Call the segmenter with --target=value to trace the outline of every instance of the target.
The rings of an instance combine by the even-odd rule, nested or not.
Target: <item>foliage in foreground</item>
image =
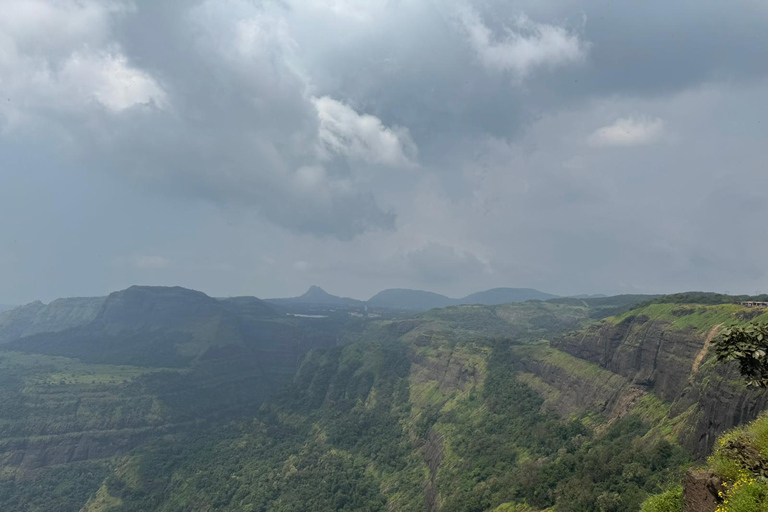
[[[677,486],[663,493],[649,497],[642,505],[641,512],[683,512],[683,490],[682,486]]]
[[[749,386],[760,387],[764,388],[768,387],[768,332],[768,324],[751,324],[745,327],[732,327],[723,331],[715,346],[718,361],[738,361],[740,372]]]

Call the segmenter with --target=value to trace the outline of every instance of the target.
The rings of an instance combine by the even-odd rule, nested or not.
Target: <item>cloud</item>
[[[7,100],[0,105],[0,123],[5,124],[5,131],[51,115],[82,115],[85,109],[101,107],[112,113],[119,113],[133,106],[153,104],[159,106],[165,103],[165,91],[149,73],[131,65],[119,46],[109,38],[111,20],[126,13],[128,7],[116,2],[104,2],[61,0],[55,2],[36,0],[24,1],[10,0],[3,6],[5,15],[0,22],[0,86]]]
[[[610,125],[599,128],[589,137],[589,143],[594,146],[601,147],[622,147],[648,145],[660,141],[663,137],[665,133],[665,122],[659,118],[637,117],[620,118]]]
[[[92,98],[115,113],[137,105],[151,105],[162,106],[166,101],[166,94],[157,82],[147,73],[128,65],[126,57],[117,52],[106,51],[98,54],[74,53],[64,62],[59,73],[57,88],[60,95],[85,104]]]
[[[628,11],[603,1],[559,2],[483,0],[426,0],[354,2],[350,0],[4,0],[0,28],[0,226],[17,261],[0,263],[0,278],[27,295],[80,292],[106,292],[103,283],[126,285],[132,266],[99,272],[100,261],[126,254],[126,235],[132,247],[162,247],[185,260],[148,277],[229,293],[263,293],[273,296],[317,282],[340,282],[339,293],[362,296],[396,284],[407,288],[422,282],[456,296],[483,286],[531,286],[562,293],[642,288],[653,291],[728,283],[730,290],[765,278],[755,272],[761,247],[733,243],[734,255],[711,243],[711,233],[685,225],[686,218],[701,218],[697,204],[739,227],[746,225],[732,199],[767,186],[763,164],[768,70],[757,49],[768,46],[768,12],[760,2],[738,0],[732,9],[712,0],[698,1],[694,17],[688,4],[649,0]],[[221,261],[233,262],[232,276],[189,270],[214,268]],[[690,255],[704,254],[718,268],[704,273]],[[643,143],[654,151],[593,151]],[[735,191],[724,199],[711,193],[730,183]],[[295,260],[313,263],[304,274],[290,268]],[[413,166],[419,172],[391,172]]]
[[[564,28],[556,25],[535,22],[522,14],[513,19],[512,24],[504,27],[505,36],[496,38],[493,32],[482,20],[479,13],[467,4],[459,12],[459,19],[470,44],[485,67],[496,71],[509,71],[522,78],[538,68],[550,68],[579,63],[585,61],[589,50],[589,44],[582,41],[578,35],[570,33]]]
[[[149,14],[139,7],[133,10],[117,8],[123,4],[67,0],[35,1],[28,31],[12,30],[10,24],[0,25],[8,50],[0,62],[4,91],[12,101],[0,102],[0,120],[8,131],[27,126],[29,131],[47,135],[53,148],[66,140],[69,153],[92,169],[109,170],[137,184],[172,195],[206,200],[228,209],[251,212],[279,226],[300,233],[349,239],[369,230],[393,229],[395,214],[379,206],[372,192],[364,187],[359,178],[369,166],[411,167],[416,150],[406,128],[385,126],[378,117],[359,114],[344,103],[326,96],[314,98],[287,21],[288,9],[277,3],[258,4],[244,0],[208,1],[190,5],[168,4]],[[148,32],[158,45],[140,60],[152,70],[164,69],[162,86],[150,71],[133,66],[111,25],[142,15],[154,17],[147,25],[163,20],[162,32]],[[45,46],[46,34],[35,28],[58,16],[62,16],[62,49],[56,51]]]
[[[142,270],[148,270],[163,269],[167,268],[171,265],[171,261],[167,258],[161,256],[145,255],[131,257],[131,264],[134,268]]]
[[[486,266],[471,252],[459,250],[453,247],[447,246],[440,243],[432,242],[408,253],[404,257],[408,268],[415,278],[420,282],[433,285],[438,284],[443,285],[457,281],[475,277],[486,270]]]
[[[298,2],[292,2],[298,7],[307,5],[311,8],[326,11],[332,15],[343,18],[348,18],[356,22],[370,23],[375,21],[375,15],[380,14],[387,6],[389,0],[370,0],[365,2],[361,2],[354,0],[301,0]]]
[[[0,20],[0,30],[5,50],[12,45],[18,53],[51,56],[65,56],[84,45],[97,46],[103,43],[109,36],[112,16],[130,11],[128,3],[110,0],[3,0],[3,16]]]
[[[346,156],[352,159],[360,160],[370,163],[406,167],[411,167],[415,165],[412,159],[417,151],[407,129],[395,126],[391,128],[385,127],[380,119],[372,115],[360,114],[346,104],[326,96],[312,99],[317,109],[319,118],[319,139],[325,151]]]

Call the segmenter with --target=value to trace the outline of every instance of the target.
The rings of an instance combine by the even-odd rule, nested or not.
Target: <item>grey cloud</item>
[[[485,270],[485,266],[474,254],[437,243],[429,243],[423,247],[413,250],[404,256],[408,268],[413,274],[416,281],[433,286],[446,286],[453,282],[475,278]]]
[[[349,238],[369,229],[392,229],[394,214],[379,207],[371,192],[360,188],[355,179],[355,169],[320,155],[321,116],[309,93],[309,86],[279,5],[236,1],[223,3],[207,1],[186,9],[162,11],[170,20],[151,53],[130,55],[130,60],[145,68],[130,67],[117,42],[105,36],[95,57],[83,57],[75,48],[41,94],[52,106],[81,93],[106,106],[108,111],[94,109],[84,99],[74,113],[64,112],[54,116],[41,112],[40,125],[55,119],[68,138],[73,151],[81,153],[94,168],[108,169],[176,195],[188,195],[250,210],[282,226],[302,232]],[[350,124],[333,150],[343,157],[351,155],[385,165],[410,165],[403,151],[416,152],[406,133],[388,128],[373,116],[362,116],[346,105],[328,98],[324,101],[343,110]],[[28,112],[29,96],[22,80],[15,95],[21,117]],[[123,38],[141,38],[141,32],[122,32]],[[308,168],[317,169],[310,181],[301,170]],[[70,85],[69,70],[74,66],[77,83]],[[367,145],[355,144],[358,130]],[[161,65],[171,60],[177,62],[169,69]]]
[[[763,263],[765,227],[743,216],[757,207],[755,192],[765,188],[764,143],[768,134],[767,62],[759,52],[768,45],[768,11],[758,2],[646,2],[630,7],[594,0],[574,2],[346,1],[149,1],[14,1],[13,5],[79,5],[63,23],[1,23],[0,62],[3,102],[0,108],[0,228],[16,242],[0,244],[0,279],[30,296],[73,293],[95,294],[143,279],[198,287],[217,294],[295,295],[312,282],[333,284],[334,293],[364,298],[387,286],[426,287],[456,296],[495,286],[534,286],[553,293],[654,292],[696,288],[751,291],[768,285]],[[109,267],[113,260],[138,256],[160,256],[173,263],[164,268]],[[469,7],[483,38],[472,40],[456,12]],[[130,88],[112,77],[134,77],[142,87]],[[537,51],[519,57],[520,41]],[[45,86],[30,81],[42,68]],[[24,230],[13,223],[25,211]],[[20,302],[16,296],[0,297],[0,302]]]

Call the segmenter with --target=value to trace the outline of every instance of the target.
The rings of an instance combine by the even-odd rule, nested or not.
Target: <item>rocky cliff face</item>
[[[695,359],[705,348],[706,336],[691,328],[680,330],[675,329],[665,322],[653,321],[647,316],[631,316],[617,324],[607,322],[583,332],[571,334],[553,341],[553,347],[600,366],[656,393],[664,401],[674,401],[686,386],[691,375]]]
[[[625,416],[647,392],[624,377],[606,370],[592,369],[588,363],[578,359],[567,361],[554,350],[546,347],[524,347],[518,347],[519,362],[518,368],[521,373],[517,375],[546,399],[542,409],[550,410],[565,418],[593,414],[600,414],[611,420]]]
[[[685,477],[683,481],[684,493],[683,492],[684,512],[715,512],[719,504],[722,503],[721,493],[725,490],[723,486],[723,481],[710,471],[702,470],[697,471],[690,471]]]
[[[594,364],[624,379],[629,384],[645,392],[653,392],[657,397],[671,405],[669,415],[671,420],[686,412],[687,428],[680,430],[679,441],[699,458],[708,454],[717,436],[726,430],[756,418],[759,412],[768,406],[768,394],[747,389],[742,383],[735,366],[715,364],[709,351],[710,344],[721,327],[720,323],[703,327],[686,326],[682,328],[669,321],[642,315],[628,317],[617,323],[603,322],[583,331],[572,333],[552,341],[551,346],[557,350]],[[618,400],[624,387],[617,385],[615,392],[602,400]],[[589,393],[575,393],[574,402],[588,400]],[[579,388],[576,383],[567,384],[567,393]],[[556,379],[546,379],[546,371],[539,370],[546,380],[557,383]],[[535,366],[528,370],[537,373]]]

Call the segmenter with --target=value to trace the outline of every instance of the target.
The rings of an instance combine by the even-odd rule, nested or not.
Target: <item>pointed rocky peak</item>
[[[324,301],[330,298],[335,297],[328,293],[320,287],[316,285],[312,285],[300,298],[306,300],[307,302],[311,302]]]

